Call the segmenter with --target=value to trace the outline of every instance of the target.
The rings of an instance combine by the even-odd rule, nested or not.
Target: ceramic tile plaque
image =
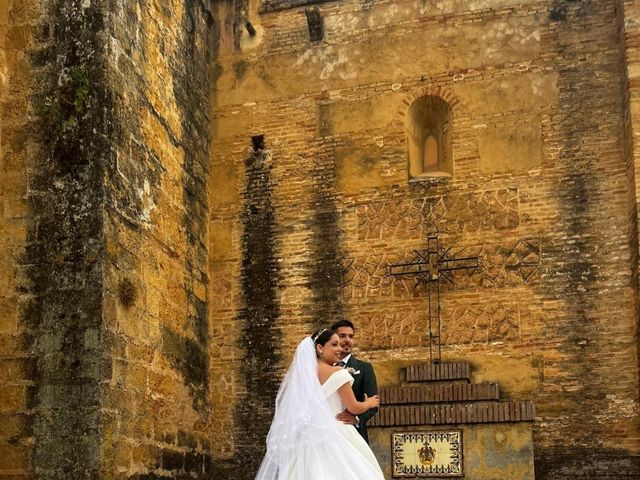
[[[404,477],[421,477],[425,478],[444,477],[463,477],[462,446],[462,430],[433,430],[431,431],[392,433],[392,461],[393,467],[392,474],[393,478]]]

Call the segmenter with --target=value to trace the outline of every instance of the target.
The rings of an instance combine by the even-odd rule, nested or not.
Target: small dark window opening
[[[323,19],[319,10],[318,7],[310,7],[305,9],[306,18],[307,18],[308,29],[311,41],[319,41],[323,40],[324,36],[324,30]]]
[[[257,32],[256,31],[255,27],[253,25],[250,21],[246,21],[245,23],[245,27],[250,36],[255,36]]]
[[[251,137],[252,147],[255,152],[260,151],[264,149],[265,148],[264,141],[264,135],[257,135]]]

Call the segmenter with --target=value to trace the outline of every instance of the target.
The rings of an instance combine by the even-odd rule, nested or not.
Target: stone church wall
[[[631,478],[639,475],[637,288],[637,19],[635,2],[506,0],[431,2],[415,0],[297,0],[239,1],[7,0],[0,7],[0,268],[0,478],[215,478],[251,480],[262,456],[277,387],[297,343],[304,334],[344,316],[356,322],[359,354],[375,363],[380,385],[396,384],[398,367],[427,360],[427,289],[385,275],[387,264],[411,259],[433,230],[452,256],[483,255],[483,271],[456,273],[441,285],[443,361],[471,361],[477,381],[500,382],[502,398],[535,401],[534,451],[538,478]],[[426,95],[440,97],[452,111],[452,177],[409,179],[405,131],[412,101]],[[315,41],[310,39],[308,17],[314,24]]]
[[[0,459],[0,477],[8,470],[15,473],[16,478],[28,470],[32,448],[29,441],[33,418],[31,411],[35,394],[33,362],[27,357],[31,342],[30,329],[20,319],[22,309],[28,301],[28,276],[29,264],[25,258],[28,231],[27,168],[27,152],[33,151],[33,145],[26,132],[31,114],[29,100],[34,88],[31,75],[36,68],[30,61],[30,50],[39,44],[39,16],[43,9],[38,1],[7,1],[0,4],[0,103],[1,107],[0,144],[0,269],[2,273],[0,284],[0,387]]]
[[[386,265],[412,259],[414,249],[425,248],[427,232],[439,231],[441,244],[454,256],[483,255],[482,273],[457,273],[442,286],[443,360],[470,360],[483,381],[499,381],[509,399],[534,399],[538,418],[534,434],[538,478],[613,478],[639,474],[637,325],[635,184],[628,174],[629,147],[624,125],[625,46],[621,40],[624,6],[602,1],[572,2],[504,2],[303,2],[318,8],[323,21],[324,39],[311,42],[304,5],[249,5],[247,17],[255,31],[221,43],[213,131],[211,201],[211,318],[222,339],[211,349],[213,391],[228,392],[213,397],[213,417],[226,427],[213,433],[213,462],[232,479],[252,476],[233,468],[241,463],[256,467],[263,453],[255,449],[256,431],[265,434],[270,418],[270,397],[300,335],[345,315],[357,324],[360,353],[374,362],[382,384],[396,382],[396,367],[426,359],[426,290],[409,281],[385,277]],[[424,94],[445,98],[453,112],[453,178],[408,180],[405,126],[410,103]],[[252,137],[263,136],[264,148],[252,148]]]
[[[625,26],[619,30],[620,36],[619,43],[623,51],[623,59],[625,63],[624,99],[625,154],[627,161],[627,174],[630,186],[629,205],[629,220],[631,232],[630,245],[632,255],[632,265],[637,266],[634,274],[633,283],[637,285],[638,279],[638,264],[637,260],[638,250],[638,183],[636,179],[638,175],[637,171],[640,164],[638,160],[639,151],[634,133],[637,129],[638,113],[638,100],[636,75],[638,56],[637,40],[638,36],[638,24],[634,20],[638,18],[640,13],[635,2],[620,2],[615,5],[620,24]]]
[[[115,2],[107,31],[109,48],[108,79],[114,95],[114,134],[113,161],[108,164],[105,180],[108,200],[105,210],[105,233],[104,316],[107,353],[112,359],[112,376],[103,391],[105,435],[103,465],[105,474],[125,478],[177,478],[180,474],[209,479],[209,409],[207,226],[207,185],[209,174],[210,115],[209,96],[211,73],[209,69],[215,46],[215,28],[211,14],[201,1]]]
[[[207,193],[210,134],[210,69],[216,46],[216,28],[208,2],[36,1],[1,2],[0,11],[2,70],[2,148],[0,256],[6,281],[1,282],[0,339],[0,478],[179,478],[208,478],[211,472],[208,344]]]
[[[36,473],[43,477],[68,476],[91,477],[99,471],[100,422],[99,417],[100,382],[107,370],[102,354],[101,315],[102,264],[100,260],[102,230],[99,206],[102,202],[101,165],[108,152],[106,137],[110,128],[103,115],[110,103],[104,86],[103,65],[99,42],[94,33],[100,27],[104,12],[99,7],[83,9],[72,3],[30,1],[12,2],[2,4],[3,33],[2,198],[4,209],[3,228],[10,227],[3,239],[3,253],[9,254],[4,263],[2,304],[4,308],[2,338],[2,435],[0,439],[0,476],[7,478],[25,478]]]

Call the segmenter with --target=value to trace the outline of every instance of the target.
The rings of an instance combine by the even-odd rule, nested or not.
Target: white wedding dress
[[[384,480],[384,476],[374,455],[368,444],[357,431],[354,426],[335,420],[339,431],[346,441],[343,448],[348,460],[349,465],[339,465],[339,459],[331,458],[328,451],[324,456],[321,449],[316,446],[312,448],[301,448],[297,455],[293,457],[286,473],[282,478],[288,480]],[[338,393],[338,389],[347,382],[353,384],[353,379],[346,369],[342,369],[332,374],[321,387],[323,393],[334,416],[343,411],[345,407]],[[301,478],[298,473],[302,470],[308,472],[308,477]]]
[[[371,449],[354,427],[338,421],[334,416],[345,409],[337,389],[353,379],[347,370],[336,371],[321,386],[317,376],[317,361],[313,341],[308,337],[299,344],[291,366],[281,385],[276,402],[276,409],[267,440],[267,451],[255,480],[384,480],[384,476]]]

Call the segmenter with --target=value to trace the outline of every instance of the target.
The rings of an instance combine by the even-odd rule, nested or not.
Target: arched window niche
[[[415,100],[409,108],[406,127],[409,164],[409,178],[421,179],[452,177],[453,171],[451,128],[452,120],[452,110],[448,103],[439,96],[431,95],[426,95]]]

